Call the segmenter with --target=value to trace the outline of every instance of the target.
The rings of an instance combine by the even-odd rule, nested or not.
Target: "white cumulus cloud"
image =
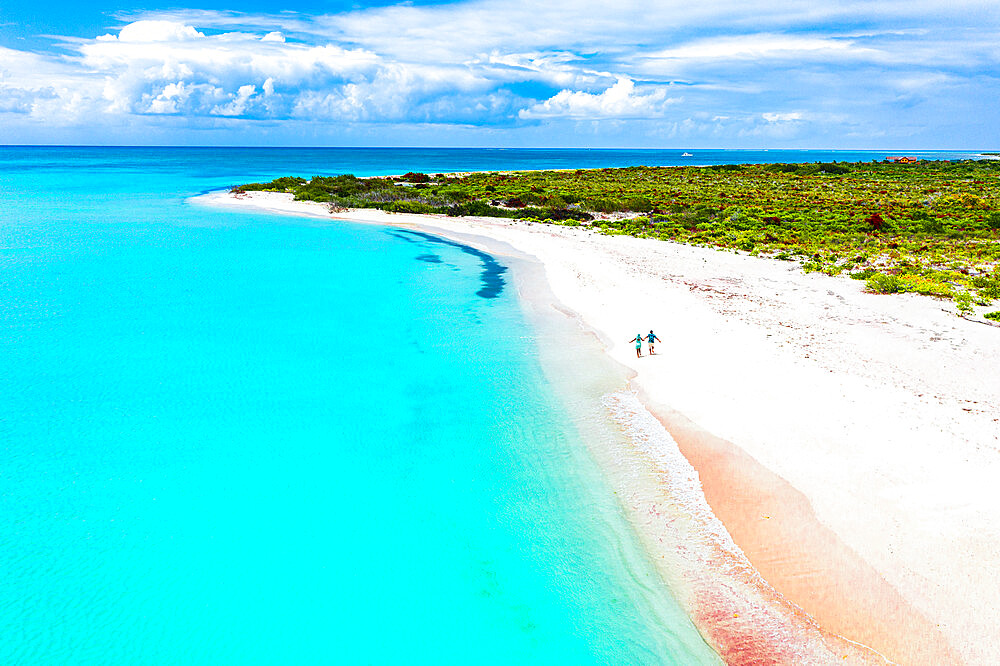
[[[122,28],[118,35],[106,34],[97,38],[98,41],[111,42],[132,42],[137,43],[160,42],[170,42],[191,40],[205,37],[206,36],[191,26],[164,20],[141,20],[129,24]]]
[[[632,79],[620,78],[616,83],[600,93],[591,93],[579,91],[563,90],[552,97],[519,112],[520,117],[526,119],[550,118],[555,117],[580,119],[629,118],[650,118],[661,117],[665,112],[668,105],[679,102],[680,98],[670,98],[665,87],[651,87],[647,89],[638,89]]]
[[[787,112],[783,113],[771,112],[766,112],[761,115],[768,123],[789,122],[798,121],[803,119],[803,114],[798,112]]]

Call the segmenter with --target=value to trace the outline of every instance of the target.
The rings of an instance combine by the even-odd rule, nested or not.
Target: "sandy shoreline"
[[[734,598],[707,602],[711,583],[695,581],[688,587],[704,598],[687,600],[704,634],[731,663],[803,663],[804,654],[777,649],[788,641],[817,646],[809,661],[878,662],[874,655],[837,638],[859,642],[902,664],[992,663],[1000,649],[1000,583],[992,573],[1000,562],[1000,388],[1000,330],[956,318],[940,301],[909,295],[888,297],[865,294],[859,281],[803,274],[796,265],[660,241],[598,235],[585,229],[497,220],[398,215],[366,210],[337,214],[336,218],[417,228],[469,241],[502,242],[541,261],[554,296],[600,337],[612,358],[636,372],[631,384],[668,434],[658,450],[652,437],[634,453],[650,483],[632,499],[637,515],[654,516],[657,478],[667,474],[658,460],[674,443],[695,470],[711,511],[729,531],[714,547],[723,549],[729,534],[740,548],[727,555],[745,587],[728,589]],[[290,201],[290,195],[252,193],[239,200],[224,192],[199,198],[204,202],[331,219],[324,205]],[[637,359],[627,339],[652,327],[663,341],[657,356]],[[679,528],[652,518],[642,531],[648,539]],[[767,624],[754,612],[784,617],[788,625]],[[644,411],[621,397],[614,410]],[[743,604],[724,618],[707,616]],[[740,570],[743,553],[754,566]]]

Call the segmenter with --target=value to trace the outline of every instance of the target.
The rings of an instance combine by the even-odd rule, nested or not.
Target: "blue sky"
[[[106,2],[0,2],[0,143],[271,145],[527,146],[745,148],[1000,149],[1000,3],[995,1],[683,0],[632,2],[490,0],[390,3],[303,2],[284,12],[260,0],[242,0],[236,12],[231,5],[125,5]]]

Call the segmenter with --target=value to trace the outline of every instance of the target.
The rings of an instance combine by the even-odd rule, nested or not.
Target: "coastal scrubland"
[[[333,209],[374,208],[392,212],[511,218],[565,225],[586,225],[601,233],[654,238],[732,250],[801,263],[802,269],[864,280],[868,290],[880,293],[912,292],[953,300],[959,313],[969,314],[1000,299],[1000,160],[920,161],[910,164],[879,162],[610,168],[606,169],[445,174],[408,173],[397,177],[359,178],[351,175],[279,178],[271,182],[238,185],[233,192],[272,191],[293,193],[297,200],[327,202]],[[990,311],[985,317],[996,320],[999,315]]]

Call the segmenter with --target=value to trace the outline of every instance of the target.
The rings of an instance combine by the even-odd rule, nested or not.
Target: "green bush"
[[[583,201],[582,206],[590,211],[608,213],[620,211],[626,208],[619,202],[609,198],[591,198]]]
[[[295,200],[326,202],[333,199],[329,192],[319,188],[308,185],[304,187],[296,189],[294,197]]]
[[[273,191],[284,192],[302,185],[306,182],[304,178],[298,177],[282,177],[268,183],[252,183],[234,187],[231,191]]]
[[[402,176],[402,179],[411,183],[427,183],[432,179],[427,174],[419,172],[408,172]]]
[[[1000,322],[1000,311],[989,312],[982,315],[987,319]]]
[[[920,228],[922,232],[930,234],[937,234],[942,233],[945,229],[945,225],[940,219],[933,217],[929,217],[920,221]]]
[[[955,301],[956,307],[960,314],[971,314],[973,311],[971,294],[967,292],[961,292],[955,296]]]
[[[321,190],[329,194],[340,196],[348,196],[362,192],[365,188],[365,182],[350,173],[337,176],[314,176],[305,187],[315,190]]]
[[[455,205],[447,210],[448,216],[469,216],[492,217],[512,217],[516,214],[511,211],[492,206],[485,202],[480,200],[475,200]],[[516,213],[517,217],[529,217],[525,214],[526,209]]]
[[[807,273],[820,271],[824,268],[824,264],[819,261],[807,261],[802,264],[803,270]]]
[[[953,287],[949,284],[933,277],[918,275],[903,275],[899,277],[899,291],[939,297],[951,297],[954,292]]]
[[[845,174],[850,172],[850,168],[846,166],[835,163],[820,163],[819,166],[822,172],[829,174],[838,175]]]
[[[901,283],[900,279],[896,276],[875,272],[866,279],[866,288],[870,291],[875,293],[886,294],[896,293],[900,291]]]
[[[650,212],[653,208],[651,201],[645,197],[632,197],[627,200],[625,204],[627,210],[635,212]]]
[[[1000,276],[992,277],[982,276],[978,276],[971,279],[972,286],[977,289],[982,297],[993,299],[1000,298]]]
[[[397,200],[384,205],[382,209],[388,212],[418,214],[432,214],[440,211],[435,207],[422,202],[403,200]]]

